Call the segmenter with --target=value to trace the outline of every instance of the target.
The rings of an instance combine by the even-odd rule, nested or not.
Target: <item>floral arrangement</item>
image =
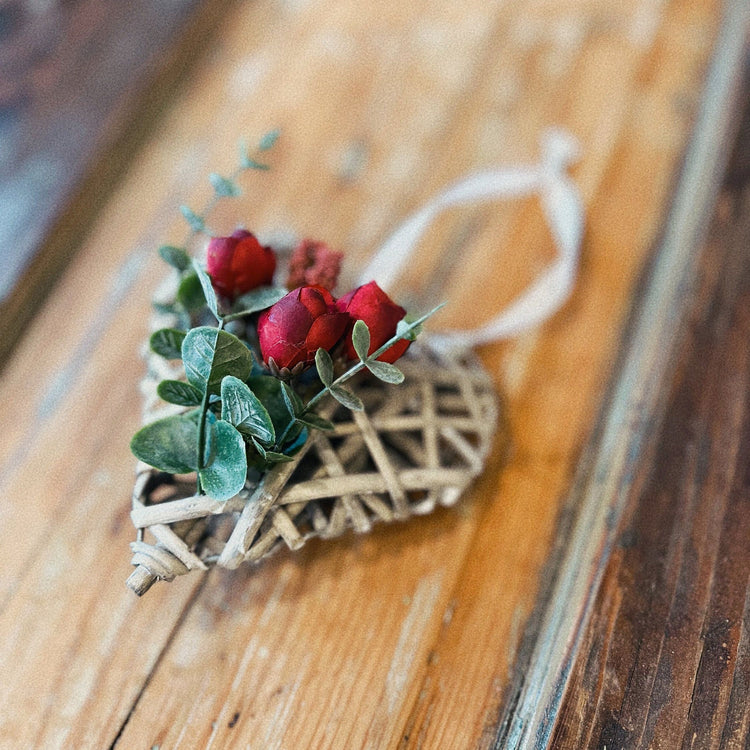
[[[244,169],[269,169],[243,146],[238,170],[229,179],[212,173],[213,200],[200,215],[185,206],[180,208],[192,231],[184,247],[162,246],[159,253],[178,275],[174,300],[157,308],[173,315],[177,325],[155,331],[148,342],[152,352],[169,360],[182,360],[185,378],[161,380],[156,391],[162,400],[183,409],[140,428],[130,443],[135,457],[158,470],[172,474],[196,473],[197,492],[222,502],[235,496],[249,480],[256,481],[276,464],[291,461],[313,430],[332,431],[333,425],[316,411],[327,396],[351,410],[363,410],[361,399],[345,384],[362,372],[390,384],[399,384],[405,376],[395,364],[421,330],[421,324],[433,311],[414,320],[373,281],[334,297],[342,256],[322,242],[303,239],[290,256],[285,286],[277,285],[277,253],[244,228],[225,236],[211,236],[205,220],[217,199],[240,195],[236,179]],[[199,234],[209,235],[204,264],[192,259],[185,248]],[[257,152],[270,150],[279,134],[275,131],[261,138]]]
[[[259,563],[280,548],[298,549],[310,539],[333,539],[349,531],[368,533],[375,523],[399,521],[456,504],[481,471],[498,433],[500,407],[495,384],[472,348],[517,334],[547,319],[566,301],[574,285],[583,229],[583,201],[565,171],[576,151],[570,136],[558,130],[545,134],[539,164],[473,173],[443,190],[401,223],[375,254],[368,267],[380,280],[396,277],[430,224],[443,209],[481,201],[539,195],[559,255],[512,304],[475,329],[444,332],[412,347],[424,320],[439,308],[414,320],[372,280],[341,295],[336,289],[342,257],[324,243],[305,239],[298,244],[282,271],[279,253],[242,227],[226,237],[207,229],[206,218],[216,201],[240,194],[237,178],[244,170],[268,170],[261,154],[272,147],[279,133],[264,135],[253,155],[241,144],[239,166],[231,176],[209,175],[215,193],[202,213],[180,207],[191,231],[183,247],[163,246],[159,254],[176,270],[156,307],[142,388],[148,424],[135,434],[130,445],[138,458],[130,517],[136,531],[127,586],[140,597],[157,581],[169,581],[194,571]],[[193,260],[187,250],[201,234],[206,236],[204,262]]]

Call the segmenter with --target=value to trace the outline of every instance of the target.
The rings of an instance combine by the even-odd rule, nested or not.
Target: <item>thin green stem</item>
[[[309,412],[326,394],[330,393],[333,388],[342,384],[350,379],[359,372],[366,367],[365,362],[359,362],[332,382],[330,386],[326,386],[308,401],[301,416]]]
[[[230,322],[238,319],[245,316],[262,312],[259,310],[246,310],[222,316],[223,322]]]
[[[297,417],[293,416],[282,433],[282,434],[275,442],[274,447],[274,451],[281,451],[285,440],[290,430],[297,422]]]
[[[211,238],[211,233],[205,225],[205,221],[212,212],[221,199],[229,196],[221,196],[214,193],[202,210],[199,216],[204,223],[204,227],[200,230],[191,229],[184,244],[187,249],[195,236],[201,233]],[[235,182],[243,172],[250,171],[254,167],[239,165],[230,175],[229,180]],[[259,153],[259,149],[256,149],[256,153]]]
[[[203,494],[200,474],[200,470],[204,468],[205,438],[205,429],[209,395],[208,387],[207,386],[202,398],[198,429],[198,471],[196,476],[197,494]]]
[[[205,431],[210,394],[207,386],[201,401],[200,413],[198,425],[198,473],[196,479],[197,494],[202,494],[202,485],[200,477],[200,470],[204,468],[204,458],[206,438]],[[201,229],[197,230],[191,227],[184,243],[185,249],[189,248],[191,243],[198,234],[203,234],[210,237],[211,233],[205,225],[208,216],[214,209],[222,197],[215,192],[205,205],[199,216],[203,225]],[[241,163],[232,173],[229,179],[234,183],[244,171],[253,169],[252,165],[245,166]],[[218,314],[218,330],[222,330],[226,322],[235,319],[241,315],[231,315],[224,318]],[[260,152],[261,148],[255,151]]]
[[[408,333],[419,326],[426,320],[442,308],[447,303],[443,303],[411,323],[399,334],[395,335],[364,360],[357,363],[331,383],[330,386],[326,386],[319,392],[309,400],[301,416],[307,413],[327,394],[335,387],[343,384],[366,367],[368,362],[374,361],[392,346],[399,341],[404,339]]]
[[[206,388],[203,394],[198,427],[198,471],[196,480],[197,486],[197,494],[202,494],[202,489],[200,477],[200,470],[204,468],[205,440],[205,431],[208,406],[210,396],[208,386],[206,382]],[[217,328],[220,332],[223,329],[224,321],[219,319]]]

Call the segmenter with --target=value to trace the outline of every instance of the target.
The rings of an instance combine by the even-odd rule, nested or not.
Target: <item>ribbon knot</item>
[[[431,334],[428,341],[434,348],[444,351],[469,348],[493,341],[514,336],[544,321],[556,312],[567,299],[574,285],[583,230],[583,206],[578,190],[567,174],[567,167],[577,159],[579,150],[575,138],[562,129],[552,128],[545,132],[540,141],[541,159],[537,165],[521,166],[475,173],[449,186],[403,222],[377,251],[361,276],[362,284],[373,279],[386,290],[395,280],[428,226],[443,209],[454,205],[522,197],[536,193],[540,196],[545,217],[558,250],[558,256],[552,264],[542,271],[523,293],[489,321],[476,329]]]

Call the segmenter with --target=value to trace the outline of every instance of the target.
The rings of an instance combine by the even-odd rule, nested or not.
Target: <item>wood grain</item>
[[[0,587],[0,745],[10,747],[488,747],[494,740],[508,680],[554,539],[556,520],[606,389],[635,282],[667,212],[671,182],[688,142],[718,27],[719,1],[675,0],[669,3],[570,0],[553,6],[542,0],[513,4],[424,0],[365,8],[360,3],[263,1],[239,5],[228,13],[212,48],[166,109],[159,128],[132,158],[128,172],[8,364],[0,388],[1,545],[7,550]],[[154,254],[157,244],[185,236],[175,205],[201,206],[209,192],[206,173],[231,169],[237,138],[282,126],[271,174],[250,177],[245,198],[221,207],[211,225],[221,232],[242,221],[264,233],[304,233],[345,249],[350,277],[399,220],[451,180],[479,167],[533,159],[539,133],[551,123],[567,126],[586,149],[575,174],[590,212],[580,282],[567,309],[540,330],[480,352],[506,403],[508,439],[500,437],[481,479],[459,508],[277,556],[261,566],[159,585],[141,602],[126,590],[132,461],[126,445],[139,420],[137,351],[147,329],[148,301],[163,268]],[[401,290],[450,299],[438,325],[475,324],[488,318],[549,260],[553,249],[537,205],[527,203],[444,217]]]
[[[226,12],[229,0],[187,0],[177,3],[130,2],[127,6],[95,0],[64,2],[21,3],[14,0],[0,4],[0,229],[3,241],[3,270],[0,276],[0,367],[25,326],[85,236],[95,215],[124,172],[134,150],[148,136],[169,93],[209,40],[216,22]]]
[[[748,632],[750,597],[750,522],[748,518],[748,390],[750,375],[747,341],[750,334],[750,275],[748,271],[748,239],[750,235],[750,183],[746,166],[750,147],[750,108],[746,108],[744,121],[718,203],[709,239],[700,258],[699,283],[692,298],[687,335],[679,341],[679,361],[662,386],[667,403],[666,416],[659,430],[651,433],[616,533],[617,545],[609,562],[571,677],[552,745],[561,748],[743,748],[750,738],[750,643]],[[739,100],[747,104],[748,81]]]
[[[540,600],[537,614],[532,618],[524,649],[534,649],[528,660],[522,657],[516,665],[510,699],[505,707],[499,743],[532,748],[549,742],[572,663],[578,657],[582,634],[614,543],[613,529],[619,521],[652,432],[657,429],[665,405],[661,386],[674,363],[674,343],[682,330],[687,290],[691,288],[701,248],[702,233],[712,209],[725,156],[733,110],[730,102],[737,99],[750,26],[750,14],[746,5],[736,3],[724,19],[723,31],[708,77],[706,93],[662,236],[645,280],[640,284],[613,385],[585,460],[579,465],[577,481],[569,503],[576,520],[569,528],[563,523],[558,534],[559,553],[547,562],[552,584]]]

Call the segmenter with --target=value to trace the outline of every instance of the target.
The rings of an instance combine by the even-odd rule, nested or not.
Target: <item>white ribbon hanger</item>
[[[391,287],[415,249],[424,232],[441,211],[452,206],[539,194],[544,214],[558,252],[557,259],[537,277],[524,292],[488,322],[477,328],[463,331],[455,330],[430,335],[430,344],[442,350],[469,348],[500,339],[512,337],[549,318],[564,304],[571,292],[575,282],[583,230],[584,211],[579,191],[566,172],[568,166],[577,159],[578,147],[574,137],[560,129],[549,129],[541,138],[541,160],[539,164],[478,172],[451,185],[403,222],[379,249],[361,275],[361,284],[374,279],[384,289]]]

